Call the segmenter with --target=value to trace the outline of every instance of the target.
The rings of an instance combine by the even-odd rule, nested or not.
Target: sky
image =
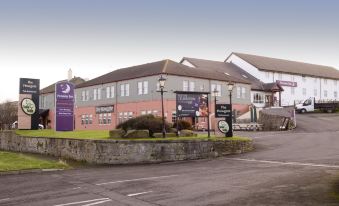
[[[67,78],[67,72],[70,67],[75,76],[91,79],[120,68],[167,59],[179,62],[182,57],[190,57],[223,61],[232,52],[240,52],[331,66],[339,69],[339,1],[333,0],[237,0],[231,1],[223,0],[133,0],[110,1],[106,0],[0,0],[0,102],[7,100],[18,100],[19,78],[33,78],[40,79],[41,88]]]

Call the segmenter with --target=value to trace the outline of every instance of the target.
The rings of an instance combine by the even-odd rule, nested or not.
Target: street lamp
[[[162,112],[162,135],[164,139],[166,135],[165,121],[164,112],[164,107],[163,96],[164,90],[166,79],[167,78],[164,78],[161,74],[159,79],[158,79],[160,90],[161,96]]]
[[[232,122],[233,118],[232,105],[232,92],[234,87],[234,83],[232,82],[228,82],[227,86],[228,86],[229,95],[230,101],[230,107],[231,119],[229,127],[230,130],[227,134],[226,132],[226,137],[233,137],[233,127]]]

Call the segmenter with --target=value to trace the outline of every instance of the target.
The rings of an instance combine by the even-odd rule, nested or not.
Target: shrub
[[[117,126],[118,129],[122,129],[126,131],[131,130],[149,130],[149,135],[153,137],[153,133],[158,132],[162,132],[162,118],[160,117],[154,117],[156,116],[149,114],[151,115],[144,115],[133,118],[126,121],[122,123]],[[166,131],[168,131],[170,127],[170,126],[166,121],[165,123]]]
[[[149,136],[149,131],[147,130],[128,130],[124,136],[124,138],[148,138]]]
[[[122,129],[116,129],[114,130],[110,130],[109,133],[110,138],[121,138],[127,133]]]
[[[192,130],[181,130],[180,132],[180,136],[190,137],[194,136],[198,136],[195,134],[194,134]]]
[[[192,124],[189,122],[185,120],[178,120],[178,121],[174,123],[173,126],[173,128],[177,128],[177,122],[178,122],[178,129],[181,130],[191,130],[192,128]]]

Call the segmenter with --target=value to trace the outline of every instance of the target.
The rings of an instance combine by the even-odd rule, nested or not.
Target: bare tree
[[[0,129],[11,129],[11,126],[13,122],[17,121],[18,118],[17,113],[18,109],[17,104],[17,102],[13,102],[7,101],[5,102],[0,104]]]

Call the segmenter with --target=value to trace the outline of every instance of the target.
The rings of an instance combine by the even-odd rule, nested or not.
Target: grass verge
[[[66,169],[70,167],[65,163],[60,161],[52,160],[47,160],[38,158],[31,155],[19,153],[14,152],[0,151],[0,172],[16,171],[21,170],[43,169]]]
[[[53,130],[17,130],[15,134],[23,136],[40,137],[51,137],[64,138],[87,139],[111,139],[109,136],[109,131],[105,130],[93,130],[79,131],[61,132],[57,132]],[[216,137],[212,134],[210,138],[208,138],[207,134],[200,134],[196,137],[170,137],[164,138],[128,138],[129,139],[123,138],[114,138],[114,140],[124,140],[147,141],[158,141],[165,140],[169,141],[180,140],[208,140],[213,141],[224,140],[247,141],[251,140],[250,139],[246,137],[234,137],[230,138],[222,137]]]

